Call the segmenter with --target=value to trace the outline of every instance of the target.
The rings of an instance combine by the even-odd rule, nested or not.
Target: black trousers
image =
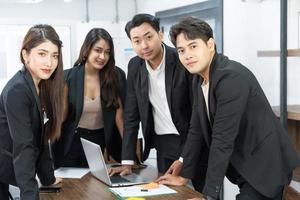
[[[179,159],[183,146],[182,147],[180,136],[176,134],[167,134],[165,135],[155,135],[154,140],[155,150],[156,148],[157,154],[157,162],[158,172],[161,173],[165,173],[169,168],[174,161]]]
[[[196,177],[195,179],[191,179],[193,187],[195,188],[193,189],[199,192],[202,193],[205,183],[205,178],[203,179],[199,178],[197,179]]]
[[[284,186],[278,191],[278,195],[272,198],[267,197],[262,194],[259,192],[254,188],[238,173],[234,167],[230,164],[227,171],[226,175],[229,180],[234,183],[238,185],[240,192],[237,196],[236,194],[236,200],[281,200],[282,198]]]
[[[1,183],[0,181],[0,200],[9,200],[9,185],[4,183]]]
[[[69,151],[65,157],[61,157],[57,158],[56,163],[57,167],[88,167],[88,165],[84,152],[80,139],[81,137],[99,145],[100,145],[103,153],[105,146],[105,140],[104,129],[90,130],[82,128],[77,128],[77,132],[74,138]]]
[[[279,191],[277,196],[273,198],[269,198],[263,195],[256,190],[246,181],[242,178],[239,180],[238,181],[238,185],[240,189],[240,193],[236,196],[236,200],[282,200],[283,190],[285,188],[281,187],[283,188]]]

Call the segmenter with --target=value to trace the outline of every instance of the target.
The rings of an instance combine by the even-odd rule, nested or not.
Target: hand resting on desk
[[[156,180],[154,181],[157,183],[166,185],[177,186],[183,186],[187,184],[188,181],[189,180],[183,177],[170,174],[166,174],[160,177]],[[205,198],[199,197],[195,197],[197,198],[187,199],[188,200],[206,200]]]
[[[188,179],[185,178],[180,176],[177,176],[169,174],[166,174],[160,177],[156,180],[154,181],[160,184],[175,186],[183,186],[187,184],[188,180]]]
[[[120,174],[122,176],[128,175],[132,173],[132,166],[130,165],[121,165],[123,166],[108,169],[109,176],[112,176],[116,174]]]

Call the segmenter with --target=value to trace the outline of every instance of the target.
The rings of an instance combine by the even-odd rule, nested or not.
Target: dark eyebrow
[[[38,49],[38,51],[41,51],[47,53],[50,51],[43,49]],[[59,55],[59,53],[57,52],[53,52],[53,54]]]
[[[140,37],[136,36],[132,38],[132,40],[136,39],[140,39],[138,38]]]
[[[48,52],[48,50],[42,49],[38,49],[38,51]]]
[[[105,49],[99,46],[96,46],[93,48],[106,51],[110,51],[110,49],[111,48]]]
[[[190,46],[196,44],[198,44],[194,41],[193,41],[187,44],[189,45],[186,46]],[[178,46],[177,45],[176,49],[182,49],[184,47]]]
[[[150,34],[152,33],[149,32],[147,32],[143,35],[146,36]]]
[[[146,36],[152,33],[148,31],[149,32],[147,32],[142,36]],[[132,40],[141,38],[137,36],[136,36],[132,38]]]
[[[198,44],[197,43],[193,41],[189,43],[188,46],[190,46],[194,44]]]

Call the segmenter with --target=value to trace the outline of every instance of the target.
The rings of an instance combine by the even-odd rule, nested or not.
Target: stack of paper
[[[55,173],[55,177],[66,178],[75,178],[79,179],[83,177],[83,176],[89,172],[89,168],[80,168],[66,167],[63,167],[56,169],[54,175]]]
[[[289,186],[291,187],[299,193],[300,191],[300,182],[292,180]]]
[[[116,195],[122,198],[127,197],[142,197],[158,195],[170,194],[174,194],[177,193],[176,191],[164,185],[160,185],[154,186],[153,182],[152,184],[151,182],[150,184],[133,186],[123,187],[113,188],[109,188],[110,191]]]

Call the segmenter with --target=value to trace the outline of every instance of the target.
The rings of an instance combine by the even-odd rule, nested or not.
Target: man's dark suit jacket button
[[[75,133],[77,133],[77,130],[75,128]]]
[[[219,193],[220,189],[220,186],[216,186],[216,193]]]

